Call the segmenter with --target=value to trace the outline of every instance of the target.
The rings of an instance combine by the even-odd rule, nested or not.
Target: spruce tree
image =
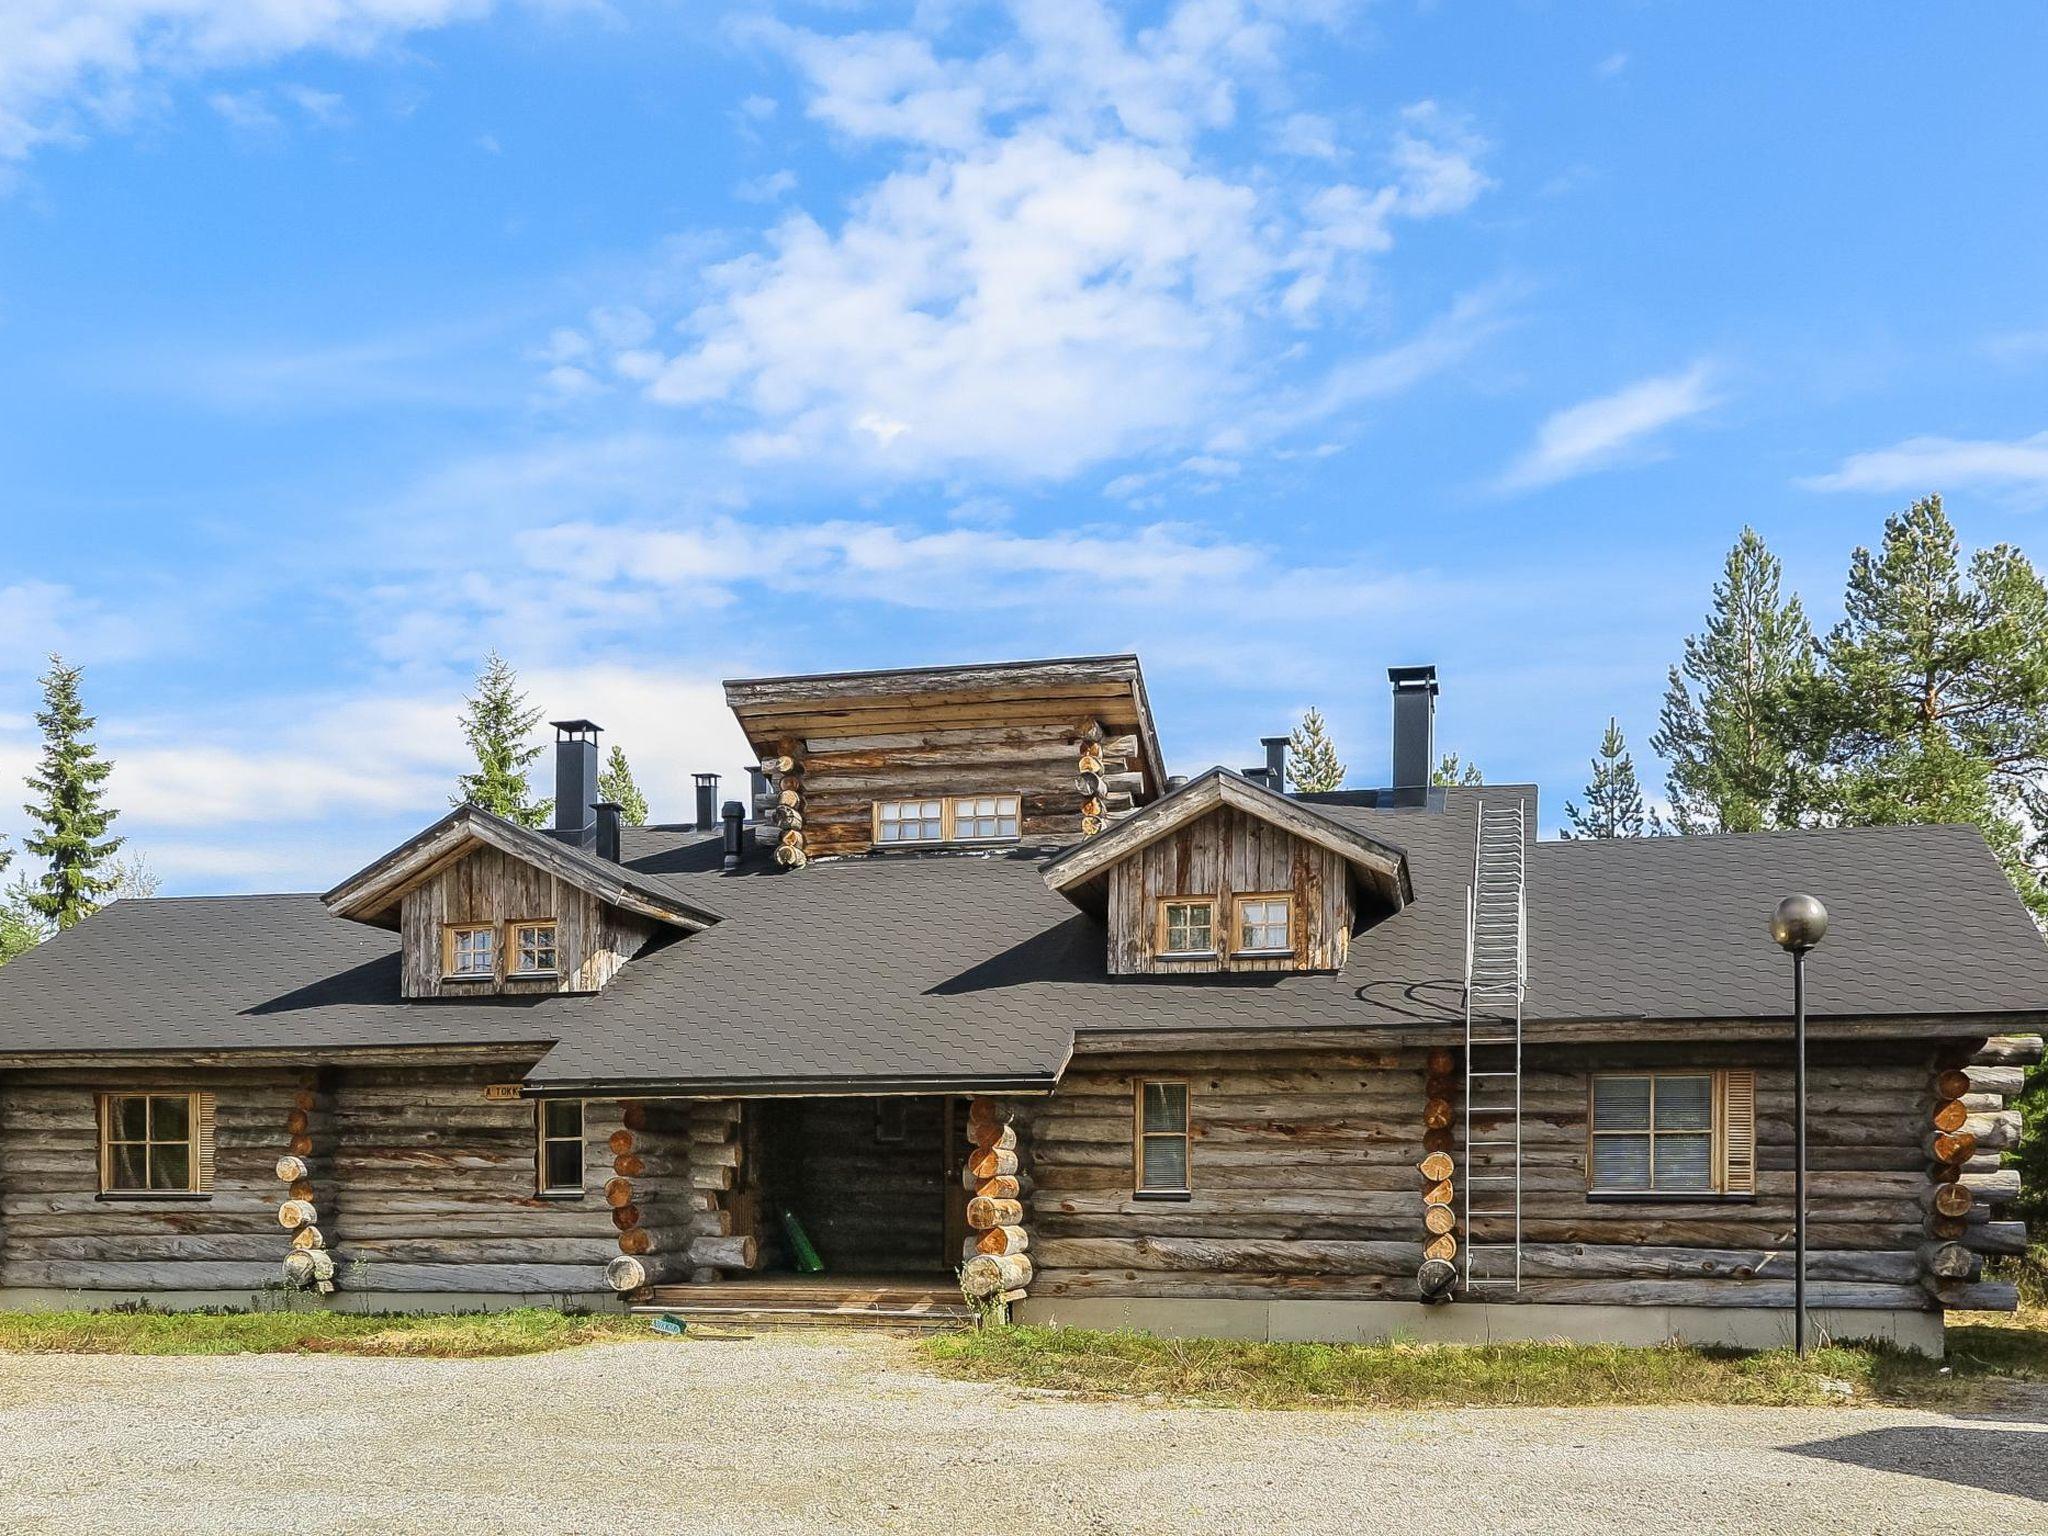
[[[1565,809],[1570,828],[1560,834],[1566,838],[1619,838],[1661,834],[1663,828],[1655,811],[1646,809],[1635,766],[1616,718],[1611,717],[1598,752],[1591,762],[1592,773],[1585,791],[1585,810],[1568,801]]]
[[[492,649],[465,705],[462,729],[477,762],[476,772],[460,775],[452,805],[470,804],[528,827],[542,827],[552,813],[552,800],[534,800],[527,771],[544,750],[543,744],[528,739],[542,716],[539,707],[528,709],[514,669]]]
[[[1682,664],[1671,667],[1659,727],[1649,744],[1669,764],[1668,791],[1675,827],[1681,833],[1744,831],[1800,824],[1811,785],[1802,704],[1813,675],[1814,639],[1798,596],[1781,597],[1781,565],[1754,530],[1746,527],[1726,559],[1703,633],[1685,639]]]
[[[42,829],[23,839],[24,850],[46,863],[46,871],[25,896],[30,910],[52,927],[63,930],[90,916],[117,881],[107,865],[125,839],[106,835],[118,812],[105,804],[105,783],[114,765],[100,757],[90,735],[96,721],[84,711],[80,687],[82,672],[53,655],[41,682],[44,706],[35,717],[43,737],[43,751],[26,784],[37,798],[23,808]]]
[[[1324,719],[1317,708],[1309,707],[1300,726],[1292,733],[1289,745],[1287,777],[1297,792],[1331,792],[1342,787],[1347,771],[1327,733]]]
[[[1475,787],[1483,785],[1483,775],[1477,763],[1463,763],[1458,753],[1445,753],[1432,773],[1430,782],[1433,787]]]
[[[1859,547],[1851,558],[1843,619],[1826,639],[1823,674],[1813,688],[1816,724],[1827,740],[1826,810],[1844,825],[1964,821],[1979,826],[2036,917],[2048,918],[2042,868],[2048,776],[2048,588],[2020,551],[2006,544],[1976,553],[1965,568],[1957,536],[1935,495],[1888,519],[1877,553]]]
[[[615,803],[622,807],[624,824],[637,827],[646,825],[649,813],[648,804],[634,777],[627,759],[621,747],[614,743],[599,774],[598,789],[601,800]]]
[[[30,903],[35,890],[26,876],[18,876],[0,895],[0,966],[42,942],[50,933],[49,925]]]

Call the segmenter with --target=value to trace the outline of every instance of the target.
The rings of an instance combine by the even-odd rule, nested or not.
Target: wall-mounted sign
[[[522,1085],[516,1081],[508,1083],[493,1083],[485,1085],[485,1097],[487,1101],[497,1102],[516,1101],[520,1098]]]

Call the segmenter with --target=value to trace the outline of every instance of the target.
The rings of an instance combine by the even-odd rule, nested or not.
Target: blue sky
[[[174,891],[322,887],[440,811],[461,755],[454,713],[484,650],[503,650],[550,714],[592,715],[631,753],[660,815],[684,815],[690,771],[743,761],[715,685],[725,675],[1137,649],[1175,769],[1257,760],[1256,738],[1321,705],[1360,784],[1385,777],[1387,664],[1434,660],[1444,676],[1439,738],[1498,777],[1539,780],[1553,825],[1611,712],[1642,749],[1670,664],[1741,524],[1761,529],[1820,619],[1833,618],[1849,551],[1915,495],[1941,490],[1967,543],[2036,546],[2048,482],[2048,19],[2037,6],[1247,3],[749,7],[625,0],[14,0],[0,20],[0,783],[28,766],[35,674],[51,648],[85,663],[127,831]]]

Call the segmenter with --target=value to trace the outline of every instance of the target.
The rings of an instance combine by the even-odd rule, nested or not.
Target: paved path
[[[635,1536],[850,1532],[980,1533],[1276,1532],[1681,1533],[1944,1533],[2048,1530],[2048,1428],[2022,1419],[1878,1410],[1479,1410],[1396,1414],[1240,1412],[1081,1402],[926,1376],[903,1341],[838,1334],[725,1343],[648,1341],[503,1360],[456,1362],[269,1356],[206,1359],[0,1356],[0,1532],[196,1536],[206,1533],[631,1533]]]

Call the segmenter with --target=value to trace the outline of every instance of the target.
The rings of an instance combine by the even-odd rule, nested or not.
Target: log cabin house
[[[1811,1299],[1825,1329],[1938,1351],[1944,1309],[2014,1306],[2011,1288],[1981,1278],[1985,1255],[2019,1251],[2012,1101],[2048,1013],[2048,952],[1974,829],[1930,826],[1602,842],[1539,842],[1532,786],[1429,787],[1434,669],[1395,668],[1393,781],[1386,789],[1285,793],[1283,737],[1257,768],[1169,778],[1135,656],[731,681],[726,696],[760,762],[749,801],[725,803],[702,774],[690,823],[628,828],[597,796],[598,728],[557,722],[556,826],[536,832],[463,807],[325,893],[121,901],[0,970],[0,1302],[244,1303],[279,1285],[372,1308],[622,1302],[708,1316],[848,1316],[926,1325],[964,1317],[962,1288],[1028,1320],[1273,1339],[1570,1337],[1773,1344],[1788,1337],[1793,1206],[1789,968],[1765,928],[1778,897],[1805,889],[1828,904],[1834,931],[1811,961]]]

